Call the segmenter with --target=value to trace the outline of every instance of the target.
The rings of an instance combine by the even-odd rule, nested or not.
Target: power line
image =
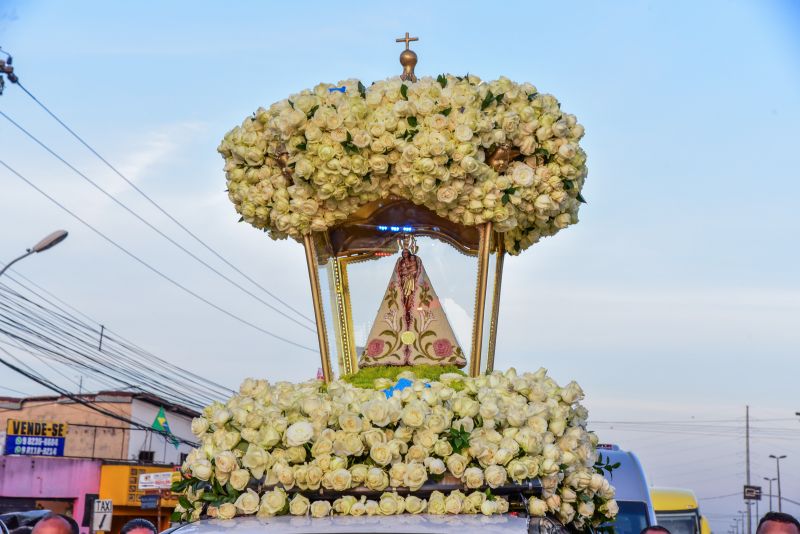
[[[16,79],[14,83],[50,116],[80,143],[159,211],[215,256],[247,280],[271,297],[313,325],[315,321],[299,311],[264,287],[233,264],[189,229],[154,200],[99,153],[72,129]]]
[[[169,236],[125,204],[67,161],[34,135],[0,110],[0,115],[22,132],[42,148],[99,191],[105,196],[176,247],[232,285],[282,316],[311,332],[316,332],[311,327],[286,314],[276,307],[257,296],[209,264]]]
[[[128,256],[165,280],[202,302],[233,319],[269,336],[299,348],[316,353],[315,349],[302,345],[263,328],[214,303],[168,276],[123,247],[52,197],[24,176],[0,159],[0,164],[60,208],[107,242]]]

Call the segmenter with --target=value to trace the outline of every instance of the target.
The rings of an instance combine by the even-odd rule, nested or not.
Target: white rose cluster
[[[368,515],[406,513],[504,513],[509,503],[491,493],[493,489],[538,478],[543,488],[540,496],[531,498],[527,506],[532,515],[553,514],[565,524],[597,526],[615,516],[614,487],[595,469],[597,437],[586,429],[588,411],[579,403],[584,393],[574,381],[562,388],[543,370],[519,375],[514,369],[471,378],[458,374],[443,374],[435,381],[412,379],[412,385],[386,396],[383,390],[358,388],[344,381],[271,384],[265,380],[245,379],[238,394],[225,403],[210,404],[192,426],[201,443],[183,463],[184,487],[190,489],[182,503],[183,519],[192,520],[199,516],[198,508],[208,503],[208,514],[217,517],[253,514],[268,516],[284,514],[321,516],[331,514]],[[459,484],[465,492],[413,494],[428,483],[442,480]],[[375,502],[346,494],[352,488],[366,488],[382,496]],[[323,500],[326,490],[343,496],[332,502]],[[401,498],[394,490],[407,487],[411,493]]]
[[[532,84],[516,84],[507,78],[485,83],[475,76],[440,75],[437,79],[426,77],[412,83],[395,77],[365,87],[359,80],[343,80],[336,85],[321,84],[261,109],[225,135],[218,149],[225,159],[228,193],[242,219],[276,238],[299,238],[313,231],[323,231],[343,221],[365,203],[392,196],[407,199],[457,223],[470,226],[492,221],[496,230],[503,233],[507,250],[515,255],[543,238],[579,221],[577,215],[587,171],[585,153],[578,144],[585,131],[573,115],[563,113],[555,96],[540,94]],[[487,158],[499,148],[507,151],[510,159],[496,171]]]

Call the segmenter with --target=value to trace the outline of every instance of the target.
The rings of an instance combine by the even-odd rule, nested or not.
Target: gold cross
[[[406,46],[406,50],[409,50],[409,42],[417,41],[420,39],[417,37],[409,37],[409,32],[406,32],[404,38],[398,38],[397,37],[396,42],[405,42]]]

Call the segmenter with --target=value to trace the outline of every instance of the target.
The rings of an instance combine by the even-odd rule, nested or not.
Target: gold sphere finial
[[[410,37],[409,32],[405,32],[405,37],[396,39],[396,42],[405,42],[406,48],[400,55],[400,62],[403,67],[403,72],[400,76],[402,80],[407,80],[415,82],[417,81],[414,71],[414,67],[416,66],[418,58],[416,53],[409,48],[409,42],[418,41],[419,37]]]

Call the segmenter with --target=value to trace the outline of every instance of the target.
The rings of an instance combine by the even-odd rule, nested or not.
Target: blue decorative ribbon
[[[391,398],[395,391],[401,391],[406,388],[413,385],[413,381],[405,378],[402,378],[398,380],[396,384],[384,390],[383,391],[387,398]],[[430,388],[430,384],[426,383],[424,387]]]
[[[346,86],[342,86],[340,87],[334,87],[328,88],[328,91],[332,93],[333,92],[337,91],[343,93],[347,92],[346,91]]]

